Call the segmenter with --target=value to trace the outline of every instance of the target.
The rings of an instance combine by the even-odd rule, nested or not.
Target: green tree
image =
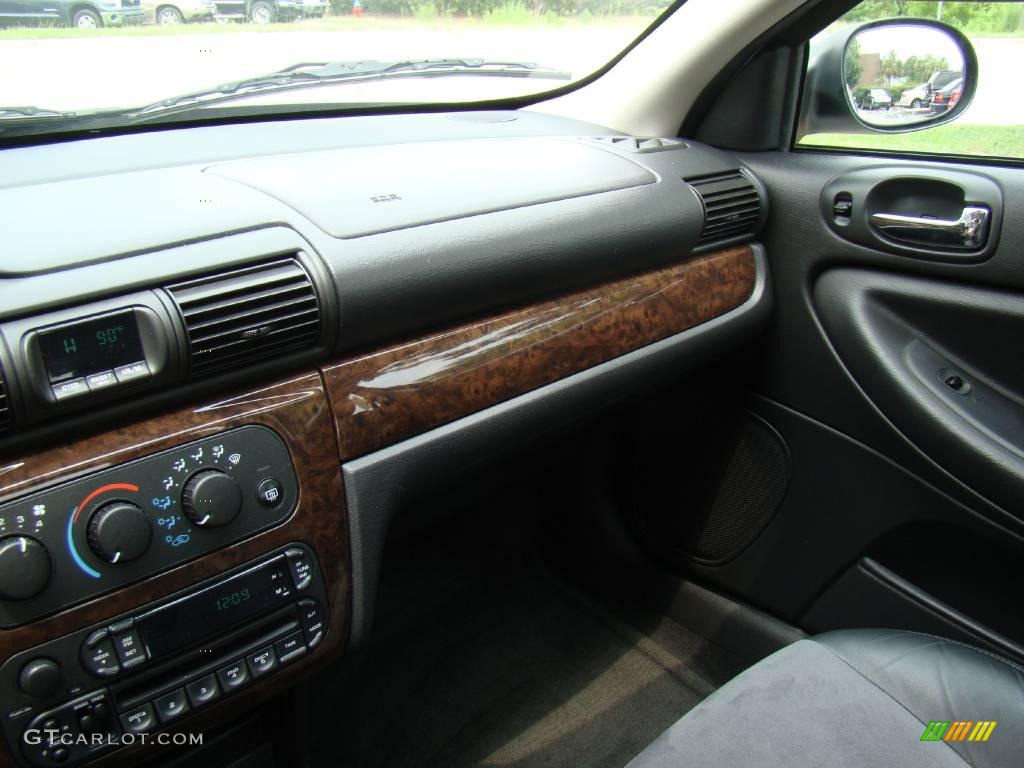
[[[846,50],[844,62],[844,76],[846,83],[850,88],[854,88],[858,83],[863,72],[863,65],[861,61],[861,49],[858,41],[854,39],[850,43]]]
[[[902,63],[895,50],[890,50],[881,60],[880,65],[881,75],[884,82],[889,83],[894,79],[902,75]]]

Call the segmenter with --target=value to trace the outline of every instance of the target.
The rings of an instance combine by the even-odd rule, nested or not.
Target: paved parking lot
[[[581,75],[591,72],[624,47],[643,29],[636,24],[490,28],[432,29],[396,28],[325,32],[282,28],[273,32],[247,32],[169,36],[125,36],[16,40],[0,40],[0,105],[34,105],[66,110],[137,105],[226,81],[267,73],[299,62],[365,59],[393,59],[451,57],[478,57],[532,61]]]

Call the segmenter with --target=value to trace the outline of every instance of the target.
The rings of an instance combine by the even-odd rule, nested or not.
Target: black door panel
[[[718,566],[690,562],[686,568],[704,580],[815,632],[842,626],[886,626],[929,631],[973,642],[1013,656],[1024,647],[1024,625],[1010,621],[1003,606],[1015,605],[1024,577],[1024,294],[1024,169],[907,160],[900,163],[832,153],[767,152],[742,154],[742,161],[766,184],[772,213],[762,234],[774,277],[775,311],[750,388],[757,394],[749,408],[775,428],[789,449],[792,474],[785,499],[769,525],[737,558]],[[993,210],[984,247],[956,253],[892,241],[870,229],[872,208],[902,204],[895,212],[947,217],[976,202]],[[864,217],[861,238],[836,221],[834,201],[842,190],[855,202],[849,214]],[[917,179],[918,184],[885,184],[890,179]]]
[[[852,156],[809,153],[748,153],[742,158],[768,187],[772,209],[763,235],[775,276],[776,311],[754,389],[802,412],[879,451],[902,466],[966,504],[983,509],[992,505],[954,474],[939,466],[922,446],[909,440],[896,429],[876,402],[848,372],[816,315],[812,293],[817,278],[829,269],[850,266],[892,274],[935,279],[950,283],[1024,293],[1024,214],[1024,170],[987,168],[986,173],[1000,186],[1005,214],[1000,228],[998,249],[986,261],[971,264],[928,261],[884,252],[852,243],[836,235],[821,211],[821,196],[831,180],[860,168],[888,165]],[[951,170],[973,173],[975,169],[922,163],[918,167],[927,172]]]
[[[823,326],[854,378],[897,428],[946,470],[979,493],[1024,521],[1024,375],[1018,343],[1024,332],[1024,295],[868,270],[840,269],[826,271],[816,282],[813,296]]]

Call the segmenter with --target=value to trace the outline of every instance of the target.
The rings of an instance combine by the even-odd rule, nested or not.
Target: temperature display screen
[[[142,361],[144,356],[134,311],[128,310],[123,312],[40,332],[38,338],[50,382],[54,384],[101,372],[112,370],[119,366]]]

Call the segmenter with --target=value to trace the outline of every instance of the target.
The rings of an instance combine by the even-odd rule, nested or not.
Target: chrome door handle
[[[988,223],[991,213],[987,207],[977,206],[966,206],[958,220],[949,220],[884,213],[872,213],[870,221],[875,227],[890,238],[921,245],[936,245],[942,247],[964,249],[975,249],[984,245],[987,233]]]

